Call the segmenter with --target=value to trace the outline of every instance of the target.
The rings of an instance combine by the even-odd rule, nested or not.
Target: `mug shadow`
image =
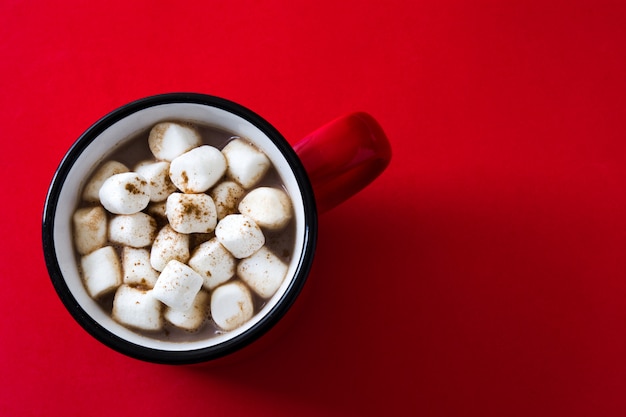
[[[319,239],[313,269],[303,292],[284,322],[267,335],[271,343],[240,362],[190,366],[176,370],[207,385],[218,384],[241,394],[241,401],[259,401],[298,415],[418,415],[452,415],[462,407],[478,412],[483,404],[505,411],[511,403],[526,405],[529,399],[552,402],[552,393],[568,395],[579,387],[566,384],[584,375],[577,366],[589,353],[586,340],[604,321],[597,323],[584,317],[588,311],[603,311],[607,294],[620,295],[623,285],[597,278],[603,274],[617,281],[615,270],[623,270],[623,200],[616,204],[612,198],[621,190],[621,181],[609,181],[602,171],[550,177],[543,172],[518,171],[516,166],[498,176],[488,171],[442,178],[438,183],[425,180],[411,193],[373,187],[320,218]],[[382,200],[394,202],[385,206],[385,225],[375,221],[381,218]],[[562,333],[581,343],[563,345]],[[538,382],[548,381],[548,391],[535,391]]]

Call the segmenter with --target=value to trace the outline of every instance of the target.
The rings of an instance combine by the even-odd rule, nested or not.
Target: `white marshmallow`
[[[235,329],[243,324],[251,318],[253,314],[253,305],[252,296],[248,288],[241,281],[235,281],[218,287],[212,292],[210,305],[211,311],[211,316],[216,324],[224,330],[231,330]]]
[[[122,259],[123,281],[124,284],[135,286],[139,286],[150,289],[153,288],[158,278],[159,274],[150,264],[150,252],[146,249],[140,249],[128,247],[124,247],[122,251]]]
[[[281,189],[269,187],[258,187],[247,194],[241,201],[238,207],[240,212],[250,217],[261,227],[270,230],[279,230],[283,228],[288,224],[292,217],[292,206],[289,196]]]
[[[160,160],[170,161],[184,153],[202,144],[202,140],[200,135],[193,127],[171,122],[163,122],[156,125],[151,129],[148,140],[149,147],[154,156]]]
[[[270,167],[270,162],[266,155],[251,144],[241,139],[235,139],[228,143],[222,150],[222,152],[226,158],[228,167],[227,171],[229,176],[240,184],[246,189],[250,188],[260,181]]]
[[[235,273],[236,261],[229,251],[215,238],[214,238],[196,247],[188,263],[191,267],[203,277],[203,285],[206,289],[211,290],[230,279]]]
[[[222,181],[210,190],[210,195],[213,199],[216,206],[218,220],[220,220],[227,215],[237,213],[238,204],[245,193],[245,189],[235,182],[233,181]]]
[[[137,165],[135,168],[135,172],[136,172],[148,181],[150,200],[152,202],[158,202],[165,201],[170,194],[176,191],[176,186],[170,181],[169,172],[170,163],[163,161],[159,161],[155,162],[147,161]]]
[[[193,194],[173,193],[167,198],[166,207],[166,214],[171,227],[176,231],[180,233],[207,233],[211,232],[215,229],[217,222],[217,217],[215,204],[210,196],[206,194]]]
[[[251,256],[240,261],[237,267],[237,275],[255,292],[263,298],[269,298],[278,290],[286,275],[288,266],[265,246]]]
[[[115,250],[110,246],[105,246],[90,253],[81,258],[81,265],[85,286],[87,290],[92,298],[97,298],[117,288],[122,282],[122,273],[119,258]]]
[[[114,243],[138,248],[149,246],[153,241],[157,232],[157,224],[154,218],[147,214],[141,212],[133,214],[114,216],[109,223],[109,240]]]
[[[173,325],[188,331],[194,331],[199,329],[204,322],[207,316],[210,297],[206,291],[199,291],[194,300],[190,309],[185,311],[173,309],[167,306],[164,313],[164,318]]]
[[[124,325],[141,330],[152,331],[160,330],[163,326],[163,322],[161,314],[162,305],[153,295],[152,291],[143,289],[135,288],[125,285],[121,285],[116,292],[113,302],[112,316],[115,320]]]
[[[226,171],[226,160],[223,154],[216,148],[208,145],[204,145],[193,149],[183,154],[172,160],[169,172],[171,180],[177,188],[186,193],[200,193],[204,192],[217,183]]]
[[[108,161],[98,168],[96,172],[94,173],[85,186],[82,197],[85,201],[94,202],[99,202],[99,191],[105,180],[114,175],[130,171],[128,167],[121,163],[116,161]]]
[[[76,249],[80,255],[85,255],[105,245],[107,238],[107,225],[108,221],[106,212],[100,205],[94,207],[90,207],[78,209],[73,216],[74,238]]]
[[[261,229],[252,219],[247,216],[239,214],[233,214],[227,216],[218,223],[215,232],[217,239],[234,257],[239,259],[247,257],[251,255],[264,245],[265,238]]]
[[[181,234],[172,229],[170,225],[165,225],[158,233],[152,245],[150,256],[150,263],[153,268],[158,271],[162,271],[170,260],[177,260],[181,262],[186,262],[189,258],[189,235],[185,234]]]
[[[185,264],[175,260],[171,260],[167,264],[159,276],[153,290],[154,297],[173,309],[177,310],[186,311],[190,309],[196,296],[202,287],[203,281],[202,277],[190,267]]]
[[[136,213],[144,209],[150,201],[149,186],[145,178],[134,172],[128,172],[126,173],[116,174],[105,180],[100,189],[99,194],[101,204],[110,212],[116,214],[131,214]]]

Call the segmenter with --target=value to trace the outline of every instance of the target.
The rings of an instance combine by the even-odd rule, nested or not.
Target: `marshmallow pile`
[[[99,300],[113,293],[112,317],[124,326],[145,331],[160,331],[168,324],[189,331],[197,331],[210,319],[222,331],[233,330],[248,321],[255,312],[256,299],[265,300],[275,294],[287,274],[288,265],[266,245],[266,233],[280,232],[292,221],[293,213],[290,197],[281,188],[259,185],[272,164],[264,153],[242,138],[234,137],[221,149],[204,143],[199,131],[191,125],[165,121],[154,126],[148,136],[148,145],[153,157],[136,164],[132,169],[117,161],[107,161],[92,175],[83,189],[81,206],[73,214],[74,240],[85,288],[92,298]]]

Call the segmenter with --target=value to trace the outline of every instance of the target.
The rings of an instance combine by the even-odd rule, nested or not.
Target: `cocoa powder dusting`
[[[152,129],[143,132],[114,154],[109,159],[131,166],[142,160],[153,158],[155,153],[161,153],[165,131],[168,127],[168,122],[155,124]],[[179,341],[198,340],[225,333],[212,322],[210,309],[207,307],[204,313],[206,320],[194,333],[182,330],[166,322],[162,330],[156,333],[137,331],[159,340]],[[181,123],[198,130],[204,138],[203,142],[221,149],[229,142],[238,137],[229,132],[219,131],[211,127],[197,126],[190,123]],[[186,263],[190,254],[178,247],[178,234],[171,229],[170,233],[161,233],[159,237],[153,236],[153,246],[165,247],[172,251],[173,259]],[[286,230],[286,236],[279,239],[271,239],[266,245],[286,261],[292,256],[295,227],[293,222]],[[227,195],[215,202],[218,210],[230,215],[238,212],[237,206],[245,192],[243,189],[232,188],[227,190]],[[182,209],[185,215],[197,218],[209,216],[211,211],[206,204],[188,203]],[[212,230],[206,233],[193,233],[188,235],[189,243],[184,245],[186,250],[193,249],[216,236]],[[162,208],[157,211],[158,204],[152,203],[146,211],[157,218],[152,220],[157,226],[154,231],[170,226]],[[136,181],[132,184],[127,184],[125,191],[131,195],[145,194],[147,186],[156,186],[155,181]],[[270,170],[258,186],[282,186],[281,178],[275,170]],[[110,293],[98,301],[104,310],[110,313],[113,306],[114,293]],[[150,291],[151,285],[146,278],[140,278],[138,282],[129,285],[141,291]],[[267,301],[253,293],[253,309],[255,313],[261,310]],[[181,179],[187,187],[191,179],[188,172],[182,171]],[[95,218],[102,215],[94,211],[88,217],[95,225],[102,223]],[[247,234],[253,226],[247,221],[243,228]],[[78,207],[87,207],[92,204],[83,200]],[[167,184],[172,185],[169,174],[164,180]],[[132,269],[139,268],[141,263],[135,262]],[[239,302],[237,308],[243,312],[244,306]],[[148,147],[145,146],[148,138]],[[103,216],[109,217],[108,213]]]

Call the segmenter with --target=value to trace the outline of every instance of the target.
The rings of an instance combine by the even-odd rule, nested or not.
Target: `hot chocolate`
[[[171,341],[201,340],[232,330],[248,320],[262,308],[284,279],[294,251],[295,229],[291,203],[280,175],[265,155],[244,137],[228,131],[208,126],[177,121],[166,121],[138,134],[100,163],[86,182],[73,218],[75,248],[82,279],[87,291],[114,320],[135,331],[155,339]]]

